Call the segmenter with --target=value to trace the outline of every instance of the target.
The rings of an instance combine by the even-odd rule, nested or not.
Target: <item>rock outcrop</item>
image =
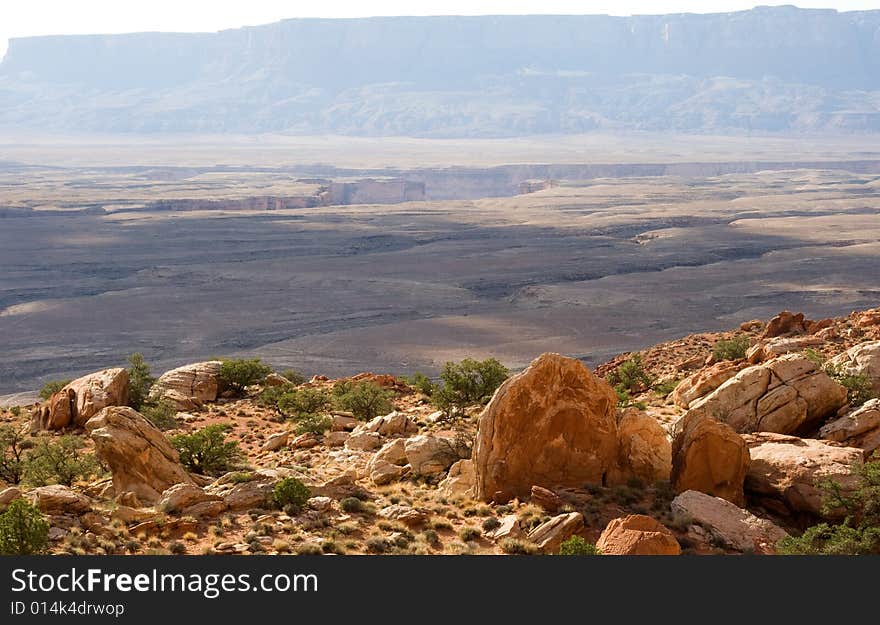
[[[653,518],[643,515],[627,515],[629,516],[614,519],[606,526],[596,544],[597,549],[604,555],[679,555],[681,551],[680,545],[671,532],[664,526]]]
[[[417,475],[437,475],[449,469],[455,461],[468,458],[470,450],[453,437],[428,435],[419,435],[406,439],[405,448],[407,461],[412,468],[413,473]]]
[[[25,496],[29,501],[43,512],[52,515],[60,515],[65,514],[78,515],[92,511],[93,503],[88,496],[69,487],[61,485],[50,485],[31,489]]]
[[[826,515],[823,509],[823,491],[819,484],[826,479],[831,479],[838,483],[844,491],[851,489],[858,483],[858,476],[853,473],[853,467],[863,462],[863,450],[812,439],[804,439],[772,433],[757,433],[743,436],[750,449],[751,460],[745,482],[746,490],[752,495],[780,501],[792,512],[816,515],[837,516],[833,510]]]
[[[553,488],[558,485],[580,487],[588,483],[605,484],[616,470],[618,446],[616,416],[617,397],[608,384],[595,376],[580,361],[555,354],[543,354],[524,371],[506,380],[497,391],[480,417],[474,452],[475,497],[482,500],[507,501],[516,496],[527,497],[533,484]]]
[[[176,484],[193,482],[180,463],[178,453],[163,434],[135,410],[127,407],[108,407],[84,424],[94,443],[97,457],[110,468],[116,495],[131,491],[142,501],[150,503],[155,502],[165,490]]]
[[[618,437],[618,448],[617,471],[630,478],[635,478],[646,484],[669,480],[672,467],[672,450],[670,441],[666,432],[656,419],[635,408],[629,408],[621,412],[617,423]]]
[[[34,419],[35,429],[57,430],[68,427],[81,427],[93,416],[107,406],[123,406],[127,404],[129,391],[129,376],[127,370],[122,368],[113,368],[90,374],[72,381],[53,395],[35,412]]]
[[[872,341],[855,345],[844,353],[832,359],[829,364],[838,367],[845,373],[849,374],[864,375],[871,381],[872,388],[875,394],[880,395],[880,341]]]
[[[819,438],[839,442],[851,447],[862,449],[867,457],[874,451],[880,447],[880,399],[873,399],[842,417],[826,424],[819,430]]]
[[[193,410],[198,408],[205,402],[215,401],[220,390],[219,386],[219,376],[222,361],[207,361],[187,365],[168,371],[161,375],[156,382],[151,393],[153,397],[166,399],[174,404],[178,410]]]
[[[745,365],[739,362],[731,361],[721,361],[699,371],[681,381],[671,393],[671,397],[675,405],[687,410],[691,403],[713,391],[739,372]]]
[[[671,481],[675,492],[680,493],[689,490],[694,490],[725,499],[739,506],[744,504],[744,482],[750,460],[749,451],[745,441],[728,425],[701,413],[686,414],[676,425],[672,448],[672,466]]]
[[[798,354],[788,354],[762,365],[756,365],[744,369],[718,387],[715,391],[691,404],[688,414],[704,414],[726,423],[739,433],[758,432],[773,432],[785,434],[798,433],[815,427],[825,418],[836,413],[847,402],[847,390],[822,371],[818,370],[813,362]]]
[[[787,336],[805,334],[810,322],[806,320],[803,313],[792,313],[789,311],[782,311],[768,322],[759,338],[762,339],[768,339],[783,336]]]
[[[741,552],[774,553],[776,543],[787,536],[786,532],[771,521],[759,518],[747,511],[738,507],[727,500],[691,490],[680,494],[672,501],[671,507],[674,512],[692,520],[709,532],[713,541],[724,546]]]

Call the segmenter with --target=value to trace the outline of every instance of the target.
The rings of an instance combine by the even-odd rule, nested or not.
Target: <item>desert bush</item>
[[[649,373],[644,368],[642,359],[640,354],[636,354],[622,363],[614,370],[609,373],[606,378],[609,384],[613,387],[619,396],[624,392],[630,394],[646,390],[651,387],[653,380]]]
[[[658,382],[653,385],[652,389],[659,397],[666,398],[673,392],[680,382],[680,380],[667,380]]]
[[[561,543],[559,551],[559,555],[570,556],[577,556],[600,555],[600,553],[595,546],[579,536],[573,536]]]
[[[481,532],[478,528],[474,527],[466,526],[459,531],[459,537],[463,542],[467,542],[471,541],[476,540],[481,537]]]
[[[357,418],[363,420],[370,420],[377,416],[387,414],[393,410],[392,399],[392,393],[374,383],[367,381],[362,381],[346,384],[339,384],[334,389],[334,404],[337,409],[349,411]]]
[[[731,339],[723,339],[716,341],[713,347],[713,356],[717,361],[728,360],[737,360],[745,357],[749,346],[749,337],[744,335],[735,337]]]
[[[24,435],[16,425],[6,424],[0,427],[0,479],[9,484],[18,484],[21,480],[25,466],[25,462],[23,454],[24,448]]]
[[[17,499],[10,503],[5,512],[0,515],[0,555],[33,555],[45,552],[48,546],[48,540],[49,524],[37,508],[23,499]]]
[[[816,350],[812,348],[807,348],[803,350],[802,355],[806,358],[816,366],[816,368],[824,368],[825,358],[821,353]]]
[[[43,486],[49,484],[61,484],[69,487],[78,480],[90,478],[97,473],[100,467],[94,455],[82,453],[84,444],[79,437],[71,435],[65,435],[53,441],[45,439],[40,440],[28,454],[25,461],[23,476],[23,480],[32,486]]]
[[[279,373],[280,375],[289,381],[292,385],[297,386],[305,383],[306,379],[304,375],[300,372],[296,370],[292,369],[287,369]]]
[[[39,396],[44,400],[48,400],[53,395],[69,384],[73,380],[68,379],[64,380],[54,380],[45,383],[39,392]]]
[[[129,380],[129,406],[140,411],[148,399],[150,391],[156,380],[151,374],[150,366],[145,362],[143,355],[139,353],[134,353],[129,356],[128,360],[129,366],[128,370]]]
[[[248,386],[263,382],[272,371],[271,367],[265,365],[258,359],[230,359],[222,362],[218,378],[222,392],[229,392],[235,395],[242,395]]]
[[[173,403],[165,399],[160,399],[155,401],[148,401],[142,404],[140,410],[141,414],[157,428],[163,431],[177,428],[179,424],[176,419],[177,409]]]
[[[364,510],[364,503],[359,499],[355,497],[344,497],[340,502],[340,506],[342,510],[348,513],[352,513],[361,512]]]
[[[405,378],[406,383],[419,392],[429,397],[431,397],[436,389],[435,383],[426,374],[417,371],[415,374],[409,377]]]
[[[316,415],[326,411],[330,408],[331,402],[330,394],[325,389],[311,388],[304,388],[300,389],[288,389],[278,397],[276,403],[278,411],[285,416],[295,419],[299,419],[309,415]]]
[[[226,434],[232,427],[228,424],[214,424],[206,427],[192,434],[181,434],[171,438],[171,443],[179,453],[181,462],[188,470],[207,475],[218,475],[235,468],[243,460],[243,454],[240,450],[237,441],[226,441]]]
[[[852,555],[880,553],[880,460],[874,460],[855,467],[853,471],[858,477],[858,484],[851,490],[844,490],[839,483],[829,478],[816,482],[823,492],[823,512],[842,511],[846,516],[840,524],[821,523],[810,527],[799,537],[789,536],[780,541],[777,546],[780,553],[791,555]]]
[[[536,555],[540,553],[538,546],[531,542],[525,540],[509,538],[505,538],[499,542],[499,546],[504,553],[511,555]]]
[[[289,506],[293,506],[300,509],[310,497],[309,489],[299,480],[293,477],[287,477],[278,482],[273,489],[272,500],[276,507],[285,509]]]
[[[842,366],[837,366],[829,364],[824,368],[827,375],[835,380],[847,389],[847,397],[851,406],[860,406],[871,399],[876,398],[871,379],[866,374],[856,373],[847,373]]]
[[[431,395],[433,404],[448,415],[463,411],[467,406],[486,403],[495,391],[509,375],[509,370],[494,358],[481,361],[467,358],[458,363],[446,362],[440,374],[440,383],[434,386]]]
[[[318,434],[322,434],[331,428],[332,422],[329,416],[323,415],[307,414],[295,420],[295,432],[299,435],[307,433]]]

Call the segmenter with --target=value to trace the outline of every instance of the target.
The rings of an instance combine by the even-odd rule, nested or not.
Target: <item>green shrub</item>
[[[0,514],[0,555],[33,555],[45,552],[48,546],[48,540],[49,524],[38,509],[23,499],[17,499],[11,502],[4,513]]]
[[[309,414],[300,417],[295,420],[296,425],[295,432],[299,435],[307,433],[318,434],[322,434],[331,428],[332,422],[329,416],[325,415],[319,415]]]
[[[825,368],[825,372],[832,378],[847,389],[847,397],[851,406],[860,406],[871,399],[876,397],[870,377],[865,374],[855,373],[847,373],[842,366],[836,366],[828,364]]]
[[[481,531],[475,527],[466,526],[459,531],[459,538],[464,542],[468,542],[479,539],[481,535]]]
[[[276,507],[281,508],[285,508],[288,506],[302,507],[310,497],[309,489],[299,480],[293,477],[289,477],[283,479],[276,484],[273,490],[272,500]]]
[[[179,424],[176,419],[177,409],[174,403],[165,399],[161,399],[154,401],[149,401],[141,406],[140,413],[158,429],[163,431],[177,428]]]
[[[280,375],[289,381],[292,385],[297,386],[305,383],[306,379],[304,375],[298,371],[293,369],[288,369],[281,372],[280,371]]]
[[[228,424],[215,424],[206,427],[192,434],[183,434],[172,437],[171,442],[179,453],[181,463],[190,471],[207,475],[219,475],[236,467],[243,459],[243,455],[238,446],[238,441],[226,441],[226,434],[232,427]]]
[[[499,541],[499,546],[504,553],[511,555],[536,555],[540,553],[539,547],[530,541],[511,538],[506,538]]]
[[[723,339],[719,340],[714,344],[712,353],[715,360],[719,361],[726,360],[737,360],[745,357],[749,347],[749,337],[744,335],[727,340]]]
[[[680,380],[666,380],[654,384],[652,389],[659,397],[666,398],[673,392],[680,382]]]
[[[635,354],[629,359],[620,364],[614,371],[609,372],[606,379],[619,395],[619,397],[623,391],[630,394],[646,390],[652,386],[653,379],[644,368],[640,354]]]
[[[618,399],[618,407],[621,408],[635,407],[641,410],[645,410],[647,406],[644,402],[633,401],[630,391],[619,386],[614,388],[616,394]]]
[[[221,392],[229,392],[235,395],[242,395],[247,387],[255,384],[262,383],[272,371],[271,367],[265,365],[258,359],[235,359],[222,361],[218,378],[220,383]]]
[[[9,408],[9,412],[11,413],[13,417],[17,418],[21,416],[22,412],[22,408],[19,406],[13,406]]]
[[[129,367],[128,371],[129,377],[129,406],[137,410],[141,410],[148,398],[151,389],[156,380],[151,374],[150,366],[145,362],[143,355],[139,353],[132,353],[128,359]]]
[[[53,395],[69,384],[73,380],[68,379],[64,380],[56,380],[45,383],[39,392],[39,396],[44,400],[48,400]]]
[[[880,459],[854,467],[853,471],[858,477],[858,482],[852,490],[844,490],[840,484],[832,479],[819,480],[816,485],[823,490],[823,513],[842,512],[846,515],[843,522],[835,525],[823,523],[810,527],[799,537],[789,536],[780,541],[776,546],[780,553],[791,555],[852,555],[880,553]]]
[[[825,361],[825,357],[821,353],[816,350],[812,348],[806,348],[802,353],[802,355],[815,365],[819,369],[823,368]]]
[[[374,383],[366,381],[344,384],[338,384],[334,389],[334,403],[337,409],[351,412],[357,418],[363,420],[369,420],[381,415],[390,413],[393,409],[391,401],[393,394]]]
[[[296,420],[311,415],[315,415],[325,412],[330,408],[331,402],[330,394],[325,389],[313,388],[302,388],[300,389],[288,389],[277,397],[276,403],[277,409],[281,414]]]
[[[559,555],[570,556],[577,556],[600,555],[599,551],[595,546],[579,536],[573,536],[561,543],[559,551]]]
[[[509,370],[497,360],[493,358],[482,361],[467,358],[458,363],[446,362],[440,374],[440,384],[434,386],[431,395],[433,404],[448,415],[462,411],[470,405],[487,403],[495,391],[509,375]]]
[[[414,375],[405,379],[408,385],[430,398],[436,390],[436,386],[432,380],[426,375],[420,372],[416,372]]]
[[[340,502],[340,506],[343,511],[349,513],[353,513],[362,512],[364,509],[364,503],[359,499],[355,497],[344,497]]]
[[[13,425],[5,424],[0,427],[0,479],[9,484],[18,484],[21,480],[25,466],[25,461],[23,455],[24,436],[19,428]]]
[[[98,472],[100,467],[94,455],[81,453],[84,445],[79,437],[71,435],[65,435],[53,441],[42,438],[26,457],[23,476],[24,481],[33,486],[42,486],[55,483],[70,486],[78,480],[90,478]]]

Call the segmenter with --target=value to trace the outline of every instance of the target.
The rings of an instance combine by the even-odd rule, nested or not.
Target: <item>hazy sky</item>
[[[785,2],[720,0],[618,0],[614,1],[556,0],[323,0],[307,2],[284,0],[154,0],[134,2],[119,0],[0,0],[0,56],[5,52],[7,39],[13,37],[54,34],[112,33],[144,31],[209,31],[267,23],[293,17],[357,17],[377,15],[581,14],[604,14],[623,15],[653,13],[697,12],[702,13],[748,9],[757,4],[786,4]],[[802,7],[833,8],[840,10],[880,9],[880,0],[794,0],[788,3]]]

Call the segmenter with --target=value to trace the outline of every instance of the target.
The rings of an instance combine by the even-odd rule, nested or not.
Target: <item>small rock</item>
[[[381,436],[377,433],[369,432],[355,433],[348,436],[344,446],[349,449],[368,451],[376,449],[382,446]]]
[[[606,526],[596,544],[597,549],[604,555],[679,555],[681,551],[680,545],[671,532],[664,526],[653,518],[643,515],[627,515],[629,516],[614,519]]]
[[[287,445],[289,437],[289,432],[281,432],[270,435],[260,448],[264,451],[275,451],[282,448]]]
[[[500,525],[496,528],[485,533],[486,538],[497,542],[505,538],[520,539],[526,537],[515,514],[503,516],[500,520]]]

